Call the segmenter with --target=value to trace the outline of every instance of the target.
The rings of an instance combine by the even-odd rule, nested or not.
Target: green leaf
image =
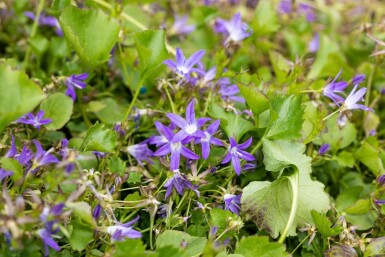
[[[23,168],[17,160],[10,158],[6,158],[4,157],[0,159],[1,167],[7,171],[11,171],[14,173],[11,177],[12,181],[16,181],[24,177],[24,172]]]
[[[92,216],[92,212],[91,207],[88,203],[84,202],[69,202],[65,205],[69,208],[73,210],[74,217],[78,217],[79,219],[92,226],[96,226],[95,221]]]
[[[32,81],[28,78],[26,74],[21,71],[13,70],[10,66],[0,62],[0,76],[1,80],[0,87],[0,132],[11,122],[32,111],[45,96],[42,90]]]
[[[302,127],[302,138],[304,139],[304,143],[306,144],[310,142],[319,137],[320,132],[324,129],[325,125],[325,123],[323,119],[327,114],[325,109],[320,105],[317,106],[317,103],[314,101],[310,102],[303,103],[305,107],[304,112],[304,121]]]
[[[115,243],[115,253],[111,256],[116,257],[125,257],[128,255],[134,257],[138,257],[147,256],[145,247],[140,239],[127,239],[124,241]]]
[[[321,212],[325,212],[330,208],[329,197],[323,190],[324,186],[322,183],[312,180],[310,176],[311,170],[311,159],[303,154],[306,147],[302,144],[282,140],[272,141],[265,139],[263,140],[264,162],[267,170],[278,172],[288,168],[294,170],[294,174],[283,176],[273,182],[265,181],[254,181],[244,188],[241,200],[242,204],[242,209],[250,215],[252,219],[257,225],[259,229],[265,229],[274,238],[283,233],[287,224],[289,224],[287,235],[292,236],[296,236],[296,227],[301,227],[306,223],[313,224],[311,213],[313,209]],[[288,219],[292,216],[292,220]]]
[[[323,253],[323,256],[326,257],[358,257],[358,255],[354,248],[348,245],[340,244],[339,245],[335,245],[331,248]]]
[[[332,228],[332,224],[328,218],[325,213],[321,213],[314,210],[312,210],[311,213],[312,217],[317,229],[323,235],[321,236],[328,237],[335,236],[339,234],[343,231],[343,228],[341,226],[337,226]]]
[[[158,248],[156,250],[157,255],[158,253],[158,257],[180,257],[181,255],[181,253],[179,249],[175,247],[171,246],[164,246],[166,247]]]
[[[127,180],[127,183],[133,184],[140,183],[141,181],[141,177],[142,179],[143,174],[139,172],[131,172],[130,171],[129,176]]]
[[[178,249],[183,250],[181,255],[186,257],[198,255],[203,252],[204,249],[207,242],[207,239],[203,237],[193,237],[188,234],[181,231],[170,230],[166,230],[161,234],[158,237],[156,241],[156,248],[162,248],[167,246],[171,246]],[[186,246],[185,250],[181,249],[181,242],[186,242]]]
[[[338,115],[335,115],[326,120],[326,125],[327,129],[326,130],[327,132],[322,134],[321,137],[322,142],[330,144],[332,149],[342,149],[348,146],[355,141],[357,135],[357,131],[354,126],[353,124],[348,121],[346,121],[346,125],[345,126],[341,128],[338,124]]]
[[[40,109],[44,111],[44,118],[48,118],[53,121],[49,124],[44,126],[50,130],[56,130],[61,128],[69,121],[73,111],[73,102],[71,98],[62,93],[56,93],[49,96],[49,97],[42,101]]]
[[[81,148],[85,151],[90,150],[110,153],[114,151],[114,150],[118,144],[117,140],[117,136],[115,132],[109,129],[104,125],[99,123],[96,124],[88,129],[86,136],[82,144]]]
[[[230,220],[234,220],[234,221],[238,220],[238,216],[235,214],[227,210],[218,209],[216,208],[217,209],[212,209],[210,212],[210,225],[213,226],[217,226],[218,230],[217,235],[221,234],[221,233],[229,227],[229,222]],[[235,230],[231,230],[222,235],[223,240],[224,239],[234,236],[235,232]]]
[[[302,106],[302,102],[301,97],[295,96],[294,95],[288,96],[282,96],[276,95],[271,99],[270,114],[270,123],[268,127],[268,131],[265,137],[269,139],[280,139],[291,140],[300,138],[301,135],[300,132],[302,128],[304,108]]]
[[[266,170],[274,172],[280,172],[285,168],[293,164],[302,172],[310,174],[311,172],[311,158],[303,154],[306,148],[305,144],[281,140],[273,140],[262,139],[263,144],[264,162]]]
[[[364,140],[363,144],[361,146],[357,151],[355,154],[355,158],[361,162],[366,166],[372,171],[374,175],[385,174],[385,170],[381,159],[379,154],[380,150],[377,144],[377,142],[369,142],[368,140]]]
[[[373,238],[370,242],[368,246],[366,248],[364,255],[364,257],[372,257],[377,256],[379,257],[384,256],[385,252],[385,237],[380,237],[378,238]]]
[[[269,109],[269,101],[265,95],[255,86],[254,85],[248,86],[238,84],[238,86],[242,95],[245,99],[248,105],[251,109],[253,113],[256,120],[257,120],[259,115],[266,110]]]
[[[139,57],[139,66],[143,77],[147,78],[151,76],[156,75],[160,68],[164,67],[163,66],[162,62],[168,58],[168,54],[167,49],[165,43],[165,36],[166,34],[164,29],[153,29],[151,30],[147,30],[139,33],[135,33],[135,42],[137,49]]]
[[[115,172],[119,174],[121,176],[123,176],[125,172],[126,168],[126,163],[118,157],[114,156],[111,156],[108,160],[108,167],[111,172],[115,173]]]
[[[62,11],[59,19],[60,25],[68,42],[72,45],[82,61],[90,66],[95,66],[108,61],[110,53],[118,38],[118,34],[120,29],[118,22],[116,20],[109,17],[100,10],[93,10],[81,9],[73,6],[69,6]]]
[[[215,119],[219,119],[221,120],[220,125],[225,131],[228,136],[229,137],[233,137],[238,141],[241,139],[244,134],[254,129],[254,125],[249,121],[233,113],[227,112],[219,105],[213,102],[210,106],[209,112],[211,117]]]
[[[289,61],[281,54],[275,51],[269,51],[269,57],[273,67],[274,72],[276,76],[277,81],[280,83],[284,83],[287,78],[289,73],[291,69],[291,65]]]
[[[250,236],[248,237],[244,237],[238,242],[236,247],[235,254],[240,254],[246,257],[256,257],[254,256],[263,257],[276,257],[278,256],[283,257],[287,257],[292,256],[286,252],[285,245],[279,243],[273,242],[269,242],[269,237],[265,236]]]
[[[264,35],[268,35],[277,31],[279,28],[278,18],[277,13],[272,2],[268,0],[262,0],[261,2],[260,0],[256,9],[254,17],[253,22],[251,25],[252,28],[254,33],[258,36]]]
[[[311,67],[311,69],[307,76],[308,79],[315,79],[323,77],[335,77],[341,69],[343,70],[342,77],[347,79],[352,77],[354,74],[354,70],[351,69],[347,63],[344,55],[342,50],[338,44],[338,41],[330,39],[328,36],[321,34],[320,37],[320,47],[318,51],[314,62]]]
[[[114,124],[121,121],[124,117],[126,108],[124,105],[118,103],[115,99],[109,98],[104,98],[99,101],[90,101],[87,107],[87,110],[93,112],[100,121],[105,124]]]
[[[88,226],[73,220],[71,223],[72,225],[72,231],[69,240],[69,242],[71,246],[74,250],[81,251],[85,249],[88,244],[92,241],[94,232],[93,229]]]

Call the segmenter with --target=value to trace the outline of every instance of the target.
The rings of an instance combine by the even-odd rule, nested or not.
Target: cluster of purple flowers
[[[350,82],[342,81],[336,82],[342,71],[342,69],[333,80],[329,84],[324,87],[323,91],[323,95],[331,99],[336,105],[340,107],[340,112],[349,110],[360,109],[366,111],[372,111],[374,110],[357,102],[364,101],[363,97],[366,92],[366,88],[361,88],[357,91],[359,84],[365,80],[365,75],[359,74],[353,77]],[[340,95],[344,93],[345,88],[350,84],[354,84],[354,87],[349,94],[345,99]]]

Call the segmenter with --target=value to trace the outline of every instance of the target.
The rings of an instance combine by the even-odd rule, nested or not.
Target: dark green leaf
[[[325,213],[321,213],[314,210],[312,210],[311,213],[312,217],[317,229],[323,235],[321,236],[328,237],[335,236],[339,234],[343,231],[343,228],[340,226],[332,227],[332,224],[328,218]]]
[[[78,222],[74,221],[71,222],[72,226],[72,231],[69,240],[70,246],[71,244],[72,249],[79,251],[81,251],[85,249],[87,245],[91,242],[93,238],[94,230],[88,226]]]
[[[114,173],[116,172],[117,173],[121,176],[124,175],[126,168],[126,163],[118,157],[114,156],[111,156],[108,160],[108,166],[110,171]]]
[[[150,254],[146,254],[146,250],[145,247],[140,239],[127,239],[124,241],[120,242],[116,242],[115,247],[115,253],[111,256],[116,257],[125,257],[128,255],[134,257],[138,257],[147,256]]]

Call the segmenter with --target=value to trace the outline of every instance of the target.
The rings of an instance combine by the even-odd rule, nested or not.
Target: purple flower
[[[107,231],[111,236],[111,241],[113,242],[118,241],[122,241],[126,238],[130,238],[133,239],[137,238],[141,238],[142,236],[140,232],[132,228],[134,224],[138,221],[140,217],[138,215],[138,217],[131,221],[127,223],[123,224],[118,223],[117,225],[107,227]]]
[[[320,155],[324,155],[326,152],[330,150],[330,144],[323,144],[320,148],[318,152],[319,152]]]
[[[167,188],[165,199],[167,199],[171,194],[174,187],[180,195],[183,195],[185,189],[193,189],[193,186],[191,182],[187,180],[187,178],[176,169],[176,170],[173,171],[174,173],[173,177],[169,178],[163,187]]]
[[[378,179],[378,184],[381,186],[385,185],[385,175],[381,175]]]
[[[13,175],[14,173],[11,171],[7,171],[1,168],[0,169],[0,183],[7,177],[9,177]]]
[[[170,168],[171,170],[175,170],[179,168],[180,160],[180,155],[182,155],[187,158],[189,159],[196,160],[200,157],[193,152],[183,145],[183,144],[187,142],[172,142],[174,137],[174,133],[169,128],[158,122],[154,123],[158,129],[159,132],[166,138],[167,142],[160,147],[154,154],[154,156],[163,156],[167,155],[171,152],[170,163]]]
[[[203,159],[207,159],[210,153],[210,144],[216,145],[219,146],[223,146],[223,143],[218,139],[212,136],[217,132],[220,122],[220,120],[216,120],[204,131],[205,137],[197,140],[197,143],[200,143],[202,148],[202,155]]]
[[[14,137],[15,136],[11,135],[11,146],[10,148],[5,155],[5,158],[10,158],[14,157],[17,153],[17,149],[15,143]]]
[[[153,156],[153,152],[149,149],[147,144],[145,143],[138,143],[140,144],[131,145],[127,147],[127,149],[128,153],[134,157],[137,161],[139,164],[139,165],[143,167],[145,165],[141,162],[143,161],[147,161],[149,164],[153,164],[153,161],[149,158]]]
[[[15,159],[22,165],[28,167],[30,166],[30,161],[33,157],[34,156],[31,150],[24,146],[20,154],[15,155],[14,159]]]
[[[308,51],[311,52],[317,52],[320,46],[320,40],[319,33],[315,33],[311,41],[309,42],[308,47]]]
[[[368,107],[361,104],[357,104],[357,102],[362,101],[364,101],[363,96],[364,96],[366,92],[366,88],[363,88],[359,89],[356,93],[356,91],[358,87],[358,83],[353,89],[345,100],[341,108],[342,111],[346,110],[350,110],[359,109],[366,111],[373,111],[373,109]]]
[[[33,140],[33,144],[34,143],[36,148],[36,152],[33,158],[33,166],[34,170],[31,172],[35,172],[36,171],[38,167],[45,166],[53,163],[57,163],[60,161],[53,155],[49,153],[53,150],[51,149],[47,151],[44,151],[39,141],[37,140]]]
[[[63,32],[57,19],[58,18],[56,18],[52,16],[48,16],[42,13],[41,14],[39,18],[39,25],[44,26],[44,25],[47,26],[53,27],[56,29],[55,31],[58,36],[63,36]],[[36,16],[31,12],[24,12],[24,15],[32,20],[34,20]]]
[[[45,111],[41,110],[36,114],[36,116],[33,115],[33,113],[28,113],[28,114],[23,116],[17,120],[15,121],[19,123],[31,125],[40,130],[40,126],[45,125],[46,125],[52,122],[52,120],[50,119],[45,119],[43,118],[44,114],[44,112]]]
[[[228,101],[228,100],[238,102],[245,103],[245,99],[242,97],[236,95],[240,92],[240,91],[237,85],[235,84],[231,84],[229,79],[227,78],[223,78],[218,80],[218,84],[220,87],[218,92],[223,100]]]
[[[198,51],[193,54],[186,60],[185,56],[180,48],[176,48],[176,62],[170,59],[164,61],[163,63],[173,70],[179,75],[185,78],[186,82],[190,82],[190,74],[193,72],[200,72],[200,70],[196,68],[193,68],[200,60],[206,52],[203,50]]]
[[[81,73],[83,74],[75,75],[73,74],[66,78],[65,81],[66,87],[67,85],[66,95],[71,97],[73,100],[74,101],[76,100],[76,96],[75,87],[79,89],[83,89],[87,86],[86,85],[84,81],[85,80],[88,78],[88,74],[86,73]]]
[[[193,25],[188,25],[187,22],[187,15],[185,15],[181,17],[177,15],[176,15],[174,23],[170,29],[169,30],[170,34],[173,35],[187,35],[191,33],[195,30],[195,26]]]
[[[345,88],[348,86],[348,83],[344,81],[336,82],[337,79],[340,75],[342,71],[341,69],[340,71],[332,81],[332,82],[327,85],[323,90],[324,97],[325,96],[329,98],[335,103],[338,105],[339,104],[345,100],[339,95],[335,93],[343,93]]]
[[[362,83],[365,79],[366,78],[364,74],[358,74],[354,76],[351,81],[352,84],[355,85]]]
[[[102,209],[101,205],[97,204],[93,211],[93,214],[92,215],[95,220],[97,220],[99,217],[101,213]]]
[[[60,249],[58,243],[51,237],[58,232],[59,228],[53,229],[53,228],[56,223],[55,221],[50,221],[45,223],[45,228],[38,231],[38,233],[44,244],[45,250],[44,256],[48,256],[49,254],[49,247],[55,250],[55,251],[59,251]]]
[[[376,199],[374,202],[376,203],[374,204],[381,205],[385,204],[385,200],[381,199]]]
[[[92,151],[93,155],[94,153],[95,155],[98,159],[100,159],[106,156],[107,154],[107,153],[96,151]]]
[[[165,218],[170,217],[168,216],[173,213],[172,212],[171,208],[169,208],[169,205],[165,204],[161,204],[157,213],[158,214],[160,218]]]
[[[316,16],[312,7],[304,3],[299,3],[296,9],[298,14],[301,15],[305,15],[307,21],[309,22],[313,22],[316,20]],[[285,14],[289,14],[293,11],[292,0],[282,0],[279,5],[279,7],[278,11],[281,13]]]
[[[231,20],[228,21],[218,18],[215,24],[215,28],[216,32],[227,35],[228,36],[224,43],[225,47],[226,46],[231,42],[238,42],[248,37],[252,34],[252,31],[247,24],[242,22],[241,15],[240,11],[239,12],[235,14]]]
[[[172,113],[167,113],[166,115],[170,120],[172,122],[182,130],[176,133],[172,140],[173,143],[179,142],[187,138],[187,142],[195,138],[206,138],[205,133],[199,129],[206,122],[211,118],[201,118],[195,119],[194,102],[195,104],[196,99],[194,99],[186,106],[186,119],[184,119],[180,116],[176,114]]]
[[[251,154],[243,150],[247,148],[251,145],[252,141],[252,140],[251,136],[248,140],[241,144],[237,144],[234,138],[230,137],[230,145],[228,149],[228,153],[227,154],[221,163],[221,164],[225,164],[231,161],[231,163],[237,175],[240,175],[241,171],[241,167],[240,158],[249,161],[254,161],[255,157]]]
[[[240,204],[242,203],[240,202],[242,194],[238,195],[226,194],[224,195],[225,209],[226,210],[228,210],[238,215],[239,217]]]

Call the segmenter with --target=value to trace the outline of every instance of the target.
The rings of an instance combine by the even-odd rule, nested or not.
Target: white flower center
[[[206,137],[201,139],[201,141],[205,142],[209,142],[211,138],[211,135],[207,132],[205,131],[204,133]]]
[[[182,146],[181,142],[176,142],[178,143],[171,143],[170,148],[171,146],[171,152],[180,152],[180,150]]]
[[[185,129],[186,132],[191,135],[192,134],[196,132],[197,130],[198,129],[196,124],[194,123],[192,124],[188,124]]]

